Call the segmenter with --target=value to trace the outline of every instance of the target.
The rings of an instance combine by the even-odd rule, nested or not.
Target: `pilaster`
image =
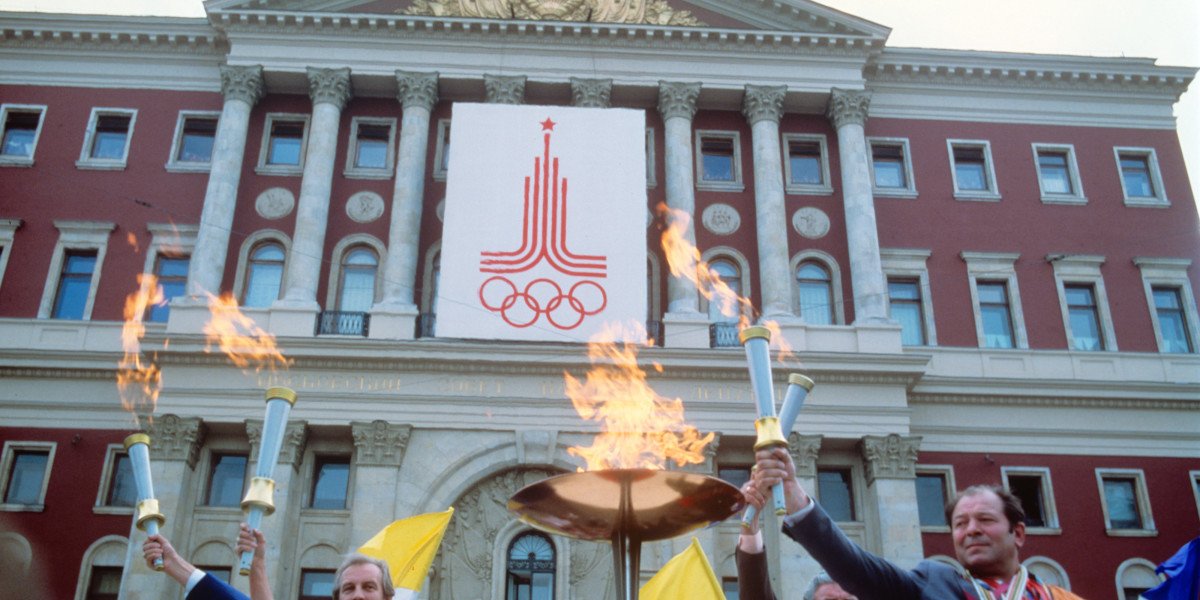
[[[484,80],[487,103],[504,104],[524,104],[526,76],[505,76],[485,74]]]
[[[369,422],[351,422],[352,435],[355,447],[353,504],[350,515],[350,544],[361,544],[397,517],[394,513],[395,498],[401,464],[412,432],[412,426],[407,424],[394,424],[381,420]]]
[[[907,568],[915,566],[924,556],[921,537],[915,483],[915,468],[921,437],[892,434],[887,436],[864,436],[861,441],[861,450],[866,468],[867,490],[864,504],[868,512],[868,522],[878,526],[868,528],[883,557]]]
[[[570,80],[573,105],[577,107],[586,107],[607,108],[611,106],[612,79],[585,79],[572,77]]]

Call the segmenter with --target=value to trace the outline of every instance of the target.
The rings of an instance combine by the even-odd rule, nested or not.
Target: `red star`
[[[546,120],[541,122],[542,127],[544,131],[552,131],[556,123],[548,117]]]

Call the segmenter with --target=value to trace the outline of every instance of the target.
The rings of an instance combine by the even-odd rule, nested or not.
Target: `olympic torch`
[[[137,528],[151,536],[159,534],[159,529],[165,522],[165,516],[159,512],[158,502],[154,495],[150,466],[148,447],[151,439],[146,433],[135,433],[125,437],[124,446],[129,456],[135,481],[138,501],[135,514]],[[164,568],[162,558],[154,560],[154,569],[161,572]]]
[[[786,439],[790,434],[808,393],[815,385],[814,381],[809,377],[796,373],[791,373],[788,378],[789,383],[779,415],[779,422],[782,436]],[[752,504],[743,512],[742,526],[747,529],[757,516],[757,510]]]
[[[770,359],[769,341],[771,335],[768,328],[760,326],[750,326],[741,331],[739,337],[745,349],[748,362],[750,378],[759,417],[755,422],[757,440],[754,446],[755,451],[765,448],[787,444],[781,430],[779,420],[776,415]],[[786,515],[786,507],[782,485],[774,485],[772,491],[776,515]]]
[[[255,473],[246,495],[241,504],[244,511],[247,515],[247,523],[252,530],[261,528],[263,517],[274,513],[273,497],[275,482],[271,476],[280,452],[290,410],[297,398],[296,393],[291,389],[280,387],[266,389],[266,409],[261,440],[261,446]],[[252,550],[241,553],[239,573],[244,576],[249,575],[253,554]]]

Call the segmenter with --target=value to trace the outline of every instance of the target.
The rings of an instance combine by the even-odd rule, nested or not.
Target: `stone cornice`
[[[1200,411],[1200,399],[1163,399],[1117,398],[1033,396],[966,394],[918,394],[909,395],[909,405],[927,405],[944,406],[969,405],[1023,407],[1074,408],[1193,411]]]
[[[0,47],[15,46],[86,49],[90,51],[108,51],[133,50],[178,53],[216,53],[228,48],[222,34],[202,18],[104,16],[36,13],[5,13],[0,13]]]

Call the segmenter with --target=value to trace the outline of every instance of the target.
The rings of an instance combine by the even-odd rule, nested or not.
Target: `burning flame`
[[[695,246],[686,239],[686,232],[691,220],[690,215],[685,211],[668,207],[663,203],[657,205],[658,213],[663,216],[666,226],[662,235],[662,246],[672,275],[690,280],[695,284],[699,292],[711,303],[715,303],[723,315],[730,317],[737,316],[740,330],[750,325],[749,315],[753,314],[753,307],[749,300],[737,294],[721,279],[720,275],[701,259],[701,254]]]
[[[133,415],[136,422],[141,416],[151,420],[161,387],[161,371],[154,362],[143,363],[141,352],[141,340],[145,333],[143,318],[150,306],[161,304],[164,300],[163,291],[154,274],[143,273],[138,275],[139,289],[127,296],[123,312],[125,321],[121,335],[124,356],[118,364],[117,385],[123,407]]]
[[[715,438],[713,433],[701,436],[696,428],[685,423],[682,399],[663,398],[647,385],[645,372],[637,365],[637,346],[631,342],[615,343],[617,339],[640,339],[618,326],[608,325],[588,342],[588,356],[593,365],[584,382],[564,372],[566,393],[581,417],[601,424],[602,432],[596,435],[590,447],[577,446],[567,449],[570,455],[582,457],[586,462],[586,470],[625,468],[663,469],[668,458],[678,465],[703,463],[703,448]],[[661,371],[661,365],[655,365],[656,370]]]
[[[276,346],[274,336],[259,327],[254,320],[246,316],[239,310],[237,301],[231,294],[227,293],[217,297],[209,295],[209,309],[212,317],[205,325],[203,330],[206,336],[205,352],[211,352],[215,343],[234,365],[242,369],[253,368],[256,373],[260,372],[265,368],[273,372],[279,367],[286,369],[292,361],[284,356]]]

